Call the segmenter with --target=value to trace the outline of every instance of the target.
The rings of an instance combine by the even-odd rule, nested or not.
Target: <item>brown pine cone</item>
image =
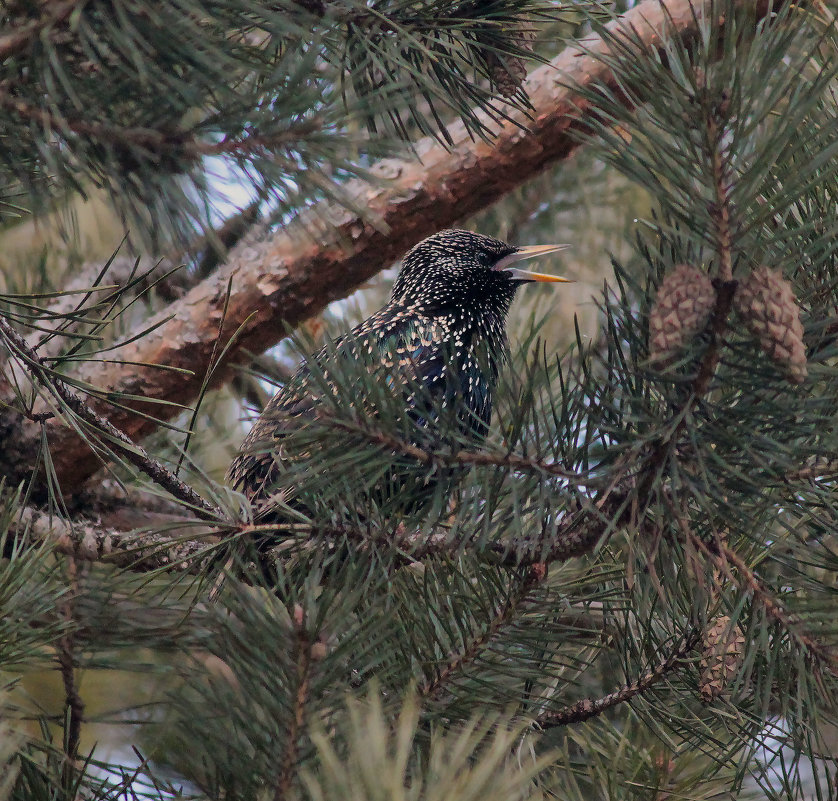
[[[659,289],[649,317],[650,341],[650,356],[653,361],[665,362],[705,328],[716,300],[716,292],[708,276],[696,267],[683,264],[678,266],[665,277]]]
[[[738,625],[731,627],[730,616],[718,616],[705,633],[703,640],[704,648],[700,664],[701,672],[699,680],[699,691],[703,700],[708,703],[717,698],[741,667],[744,655],[745,635]]]
[[[762,349],[777,363],[784,367],[789,381],[796,384],[802,383],[807,375],[807,362],[799,307],[790,283],[776,270],[763,266],[753,271],[738,287],[734,296],[734,307],[748,329],[757,339]]]
[[[483,57],[491,80],[500,95],[507,98],[512,98],[527,76],[527,65],[522,57],[510,55],[501,55],[494,51],[488,49],[484,51]],[[531,43],[535,36],[534,31],[517,25],[509,35],[509,40],[523,50],[531,50]]]

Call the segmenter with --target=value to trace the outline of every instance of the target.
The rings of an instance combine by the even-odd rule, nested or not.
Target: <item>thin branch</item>
[[[360,549],[376,550],[386,547],[402,554],[405,563],[441,556],[451,556],[466,551],[495,565],[512,569],[564,562],[591,552],[598,543],[613,530],[628,495],[626,488],[621,486],[606,493],[596,502],[558,519],[538,536],[475,544],[452,539],[449,531],[443,529],[430,534],[398,528],[395,532],[367,531],[356,528],[323,528],[301,523],[277,523],[196,530],[195,520],[185,517],[183,508],[143,493],[135,501],[139,507],[123,502],[94,503],[97,520],[76,516],[71,523],[58,516],[30,507],[22,508],[15,525],[15,536],[9,544],[24,536],[37,543],[48,542],[60,553],[85,561],[99,561],[137,572],[161,570],[200,573],[219,545],[235,536],[252,537],[268,536],[279,532],[296,539],[296,547],[321,549],[345,541]],[[274,549],[276,558],[282,559],[288,549],[287,542],[278,541]]]
[[[712,167],[715,201],[712,210],[712,216],[716,224],[716,250],[719,263],[717,279],[714,283],[717,295],[709,326],[711,339],[693,382],[690,404],[694,404],[707,393],[721,356],[721,349],[737,285],[732,276],[732,242],[730,225],[731,211],[729,172],[722,150],[724,131],[717,121],[717,109],[714,105],[707,109],[706,132]],[[676,430],[676,436],[686,423],[687,415],[683,414]]]
[[[458,541],[452,541],[447,532],[427,537],[413,533],[405,535],[403,542],[395,539],[389,541],[394,545],[402,549],[414,560],[440,555],[451,555],[465,549],[500,566],[511,568],[563,562],[589,553],[618,527],[624,518],[625,506],[629,494],[623,486],[618,489],[605,491],[595,502],[573,513],[568,514],[555,520],[550,528],[545,526],[539,536],[484,543],[477,549]]]
[[[733,299],[737,285],[737,281],[716,282],[717,298],[711,317],[709,329],[711,340],[702,360],[697,374],[693,383],[691,400],[695,402],[706,394],[720,358],[724,335],[727,329],[729,315],[732,307]]]
[[[305,615],[301,606],[295,606],[293,615],[295,635],[293,645],[297,687],[285,745],[280,764],[274,795],[274,801],[284,801],[291,798],[292,785],[298,761],[299,740],[305,729],[305,713],[309,695],[312,661],[312,642],[305,628]]]
[[[417,689],[418,698],[433,701],[439,694],[443,687],[479,656],[502,628],[513,621],[530,592],[543,581],[547,574],[546,566],[542,565],[534,565],[528,568],[524,577],[499,608],[483,630],[464,646],[462,650],[452,655],[448,662],[436,671],[434,678],[425,681]]]
[[[696,548],[706,555],[727,578],[752,595],[753,599],[765,610],[766,614],[778,623],[816,660],[827,667],[832,674],[838,676],[838,652],[821,643],[808,632],[797,617],[788,611],[752,569],[748,567],[740,555],[724,542],[718,541],[714,544],[716,550],[690,531],[689,535]],[[731,565],[736,569],[731,571]]]
[[[282,339],[288,329],[319,312],[328,302],[344,296],[392,262],[418,240],[484,208],[547,167],[571,156],[579,144],[576,132],[593,110],[571,87],[604,84],[618,90],[617,81],[607,63],[608,45],[599,37],[588,38],[583,52],[574,44],[528,77],[525,87],[533,108],[529,118],[513,113],[492,142],[474,141],[462,123],[449,128],[453,144],[446,148],[429,138],[415,146],[422,162],[392,159],[382,161],[370,171],[387,185],[371,189],[367,183],[350,181],[344,189],[363,216],[328,205],[305,217],[301,229],[316,233],[313,239],[287,228],[257,240],[247,238],[232,254],[226,266],[168,309],[157,322],[170,318],[141,341],[129,343],[112,354],[116,360],[141,365],[165,364],[194,371],[193,376],[141,366],[127,375],[119,365],[96,364],[80,367],[79,379],[108,389],[116,395],[141,393],[152,399],[185,401],[196,396],[210,356],[227,282],[234,280],[228,320],[234,328],[244,323],[237,349],[258,354]],[[609,25],[612,31],[629,25],[642,44],[637,58],[654,57],[670,36],[692,37],[712,3],[692,0],[644,0]],[[66,492],[78,488],[99,466],[99,458],[80,446],[75,432],[56,421],[48,422],[55,471]],[[110,409],[110,420],[135,441],[150,431],[156,423],[124,410]],[[759,0],[754,11],[759,19],[767,13],[771,3]],[[173,414],[173,410],[155,405],[156,414]],[[23,436],[33,439],[40,433],[28,428]],[[216,375],[219,382],[230,376],[222,371]]]
[[[728,164],[724,154],[724,127],[719,125],[717,110],[714,103],[707,109],[706,126],[707,141],[710,151],[715,201],[712,208],[712,216],[716,224],[716,246],[718,261],[718,276],[721,281],[728,282],[732,280],[732,247],[730,193],[731,188]]]
[[[67,0],[63,2],[46,4],[48,8],[41,18],[33,20],[12,30],[0,37],[0,63],[22,51],[32,43],[40,38],[43,31],[61,23],[68,19],[75,9],[83,5],[87,0]]]
[[[249,205],[227,218],[220,226],[197,239],[188,245],[180,255],[184,253],[193,253],[204,252],[195,269],[193,282],[188,287],[184,287],[184,291],[211,274],[228,254],[229,250],[237,244],[257,221],[262,201],[260,197]],[[169,300],[175,299],[171,296]]]
[[[70,590],[61,602],[61,612],[69,628],[59,641],[57,657],[60,668],[65,694],[64,739],[64,761],[62,767],[62,782],[65,792],[69,793],[75,781],[75,763],[78,753],[85,707],[78,690],[75,671],[75,633],[73,629],[74,617],[73,607],[75,598],[78,594],[78,566],[71,556],[68,567]]]
[[[0,332],[9,348],[27,363],[28,367],[49,393],[87,424],[107,436],[115,450],[157,484],[173,495],[191,506],[198,517],[211,520],[224,519],[223,511],[206,500],[147,453],[141,446],[134,443],[122,432],[86,404],[60,380],[48,373],[40,358],[2,316],[0,316]]]
[[[275,151],[291,146],[318,131],[319,124],[316,118],[299,122],[285,130],[269,135],[250,134],[235,138],[225,138],[219,141],[209,141],[199,138],[188,132],[165,131],[149,128],[126,127],[56,114],[27,102],[21,98],[9,94],[0,87],[0,107],[38,124],[46,130],[60,132],[65,138],[68,134],[88,140],[104,142],[112,146],[146,151],[150,157],[167,154],[197,162],[203,157],[230,154],[240,156],[273,154],[274,158],[279,158]]]
[[[838,475],[838,459],[822,457],[813,457],[806,462],[803,466],[795,470],[788,471],[782,477],[782,481],[788,483],[803,481],[834,480]]]
[[[242,534],[259,537],[280,531],[288,535],[296,534],[303,542],[302,546],[320,549],[344,541],[363,549],[375,550],[384,546],[402,553],[407,563],[437,556],[452,556],[466,551],[493,564],[511,569],[563,562],[592,552],[598,544],[609,537],[626,519],[626,505],[631,496],[629,489],[633,480],[624,478],[624,466],[620,465],[608,488],[577,510],[561,515],[554,511],[542,525],[542,529],[537,535],[486,542],[473,543],[460,537],[452,537],[450,531],[442,529],[429,534],[423,531],[408,530],[402,525],[391,531],[343,527],[322,527],[305,523],[271,523],[238,528]],[[279,544],[276,549],[278,558],[290,546]]]
[[[430,467],[477,466],[495,466],[555,476],[566,480],[584,484],[588,486],[595,486],[600,480],[589,473],[579,473],[568,469],[558,463],[523,457],[513,453],[499,454],[483,450],[471,450],[461,449],[455,452],[432,451],[413,444],[383,431],[377,430],[367,425],[353,423],[343,420],[329,419],[328,424],[348,432],[362,434],[371,442],[379,445],[385,449],[409,457],[419,463]],[[321,415],[318,420],[322,422],[325,418]]]
[[[673,671],[698,643],[702,634],[694,629],[685,634],[678,645],[665,656],[659,663],[636,679],[617,690],[599,699],[585,699],[557,710],[545,712],[539,715],[536,721],[539,728],[548,729],[588,720],[643,693]]]

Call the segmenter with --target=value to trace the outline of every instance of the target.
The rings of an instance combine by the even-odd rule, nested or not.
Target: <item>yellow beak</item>
[[[495,269],[503,270],[519,281],[548,282],[572,282],[572,280],[557,276],[527,271],[508,266],[523,260],[567,249],[570,245],[564,244],[554,244],[552,245],[537,245],[520,247],[514,252],[504,257],[497,262]]]

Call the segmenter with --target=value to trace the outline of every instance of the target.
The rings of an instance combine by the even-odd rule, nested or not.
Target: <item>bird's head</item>
[[[525,259],[565,249],[567,245],[514,246],[492,237],[463,230],[444,230],[418,243],[404,257],[400,274],[393,288],[393,300],[407,306],[415,307],[427,312],[461,306],[469,308],[489,303],[505,314],[518,287],[528,282],[565,282],[569,279],[517,269],[515,265]]]

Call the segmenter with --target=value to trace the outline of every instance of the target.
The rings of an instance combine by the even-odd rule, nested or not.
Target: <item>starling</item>
[[[380,365],[387,390],[398,395],[414,425],[413,430],[433,435],[440,426],[439,408],[456,407],[462,411],[455,416],[459,433],[478,441],[485,435],[491,418],[493,393],[506,348],[505,320],[518,287],[529,282],[562,282],[568,279],[520,270],[513,265],[522,260],[564,249],[564,245],[517,247],[491,237],[462,230],[444,230],[420,242],[406,254],[388,304],[300,367],[288,383],[270,401],[244,441],[228,472],[228,481],[258,506],[268,510],[283,471],[294,457],[287,446],[289,434],[322,411],[323,376],[328,376],[329,357]],[[389,477],[390,486],[399,487],[398,477]],[[416,386],[424,388],[423,399],[417,397]],[[354,402],[364,405],[363,397]]]

